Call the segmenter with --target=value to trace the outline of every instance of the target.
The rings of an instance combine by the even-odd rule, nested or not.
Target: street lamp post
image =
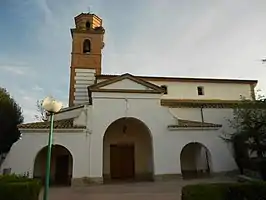
[[[52,146],[53,132],[54,114],[60,111],[62,107],[62,103],[57,101],[51,97],[47,97],[43,100],[42,105],[42,106],[50,115],[50,126],[48,142],[48,147],[46,165],[46,169],[45,184],[44,191],[43,200],[48,200],[48,195],[50,179],[50,175],[51,157]]]

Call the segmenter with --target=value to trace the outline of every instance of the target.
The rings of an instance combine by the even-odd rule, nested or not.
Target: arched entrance
[[[73,159],[71,154],[68,149],[60,145],[53,145],[52,147],[51,162],[51,169],[50,180],[52,185],[71,185],[72,174],[73,166]],[[34,166],[34,175],[33,173],[34,178],[42,179],[43,183],[45,179],[46,165],[47,150],[48,150],[47,146],[46,146],[39,151],[35,159]]]
[[[205,146],[200,143],[194,142],[195,143],[190,143],[184,146],[182,150],[180,155],[181,169],[182,175],[184,179],[195,178],[199,178],[209,176],[211,172],[211,155],[209,151]]]
[[[150,132],[147,126],[141,121],[135,118],[120,118],[112,123],[107,129],[104,136],[103,141],[103,176],[105,181],[110,180],[153,180],[153,159],[152,140]]]

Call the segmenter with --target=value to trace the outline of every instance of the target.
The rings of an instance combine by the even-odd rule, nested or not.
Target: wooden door
[[[64,185],[68,185],[69,183],[69,177],[68,173],[69,169],[69,155],[59,155],[61,156],[57,156],[56,159],[55,176],[55,183],[57,184]]]
[[[111,179],[117,179],[122,180],[133,179],[135,174],[135,170],[134,153],[134,145],[132,144],[120,144],[116,145],[110,145],[110,169]]]
[[[121,174],[120,169],[120,150],[118,146],[116,145],[110,145],[110,171],[111,179],[119,179],[121,175],[119,174]]]

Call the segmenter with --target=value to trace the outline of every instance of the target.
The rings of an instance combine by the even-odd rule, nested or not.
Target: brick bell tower
[[[71,106],[88,102],[87,86],[91,85],[95,83],[95,75],[101,74],[101,68],[102,50],[104,46],[104,42],[103,41],[105,30],[102,26],[102,19],[94,14],[88,13],[82,13],[74,18],[75,22],[75,28],[71,29],[72,41],[71,65],[70,70],[70,79],[69,102],[69,106]]]

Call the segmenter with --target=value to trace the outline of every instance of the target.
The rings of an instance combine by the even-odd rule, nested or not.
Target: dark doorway
[[[52,146],[51,163],[51,172],[50,176],[51,180],[51,185],[56,185],[69,186],[71,185],[73,166],[73,158],[70,152],[66,147],[57,144]],[[46,166],[47,150],[47,146],[40,150],[36,156],[34,164],[34,168],[33,177],[41,180],[43,184],[44,184],[46,173]]]
[[[69,175],[68,176],[69,168],[69,155],[61,155],[56,157],[55,175],[55,183],[59,185],[68,185],[72,184],[69,182],[71,181]]]
[[[200,143],[196,142],[192,143],[190,143],[184,146],[181,152],[180,158],[181,164],[181,170],[183,179],[184,179],[205,178],[210,176],[211,170],[211,156],[209,151],[205,146]]]
[[[112,122],[107,128],[104,135],[103,142],[103,163],[102,174],[105,183],[111,182],[115,182],[134,181],[153,181],[154,170],[153,161],[153,145],[152,140],[151,133],[149,129],[144,122],[136,118],[129,117],[127,118],[120,118]]]
[[[135,160],[134,149],[134,144],[119,144],[115,145],[110,145],[110,167],[111,179],[122,180],[133,180],[135,175],[135,165],[134,158]]]

